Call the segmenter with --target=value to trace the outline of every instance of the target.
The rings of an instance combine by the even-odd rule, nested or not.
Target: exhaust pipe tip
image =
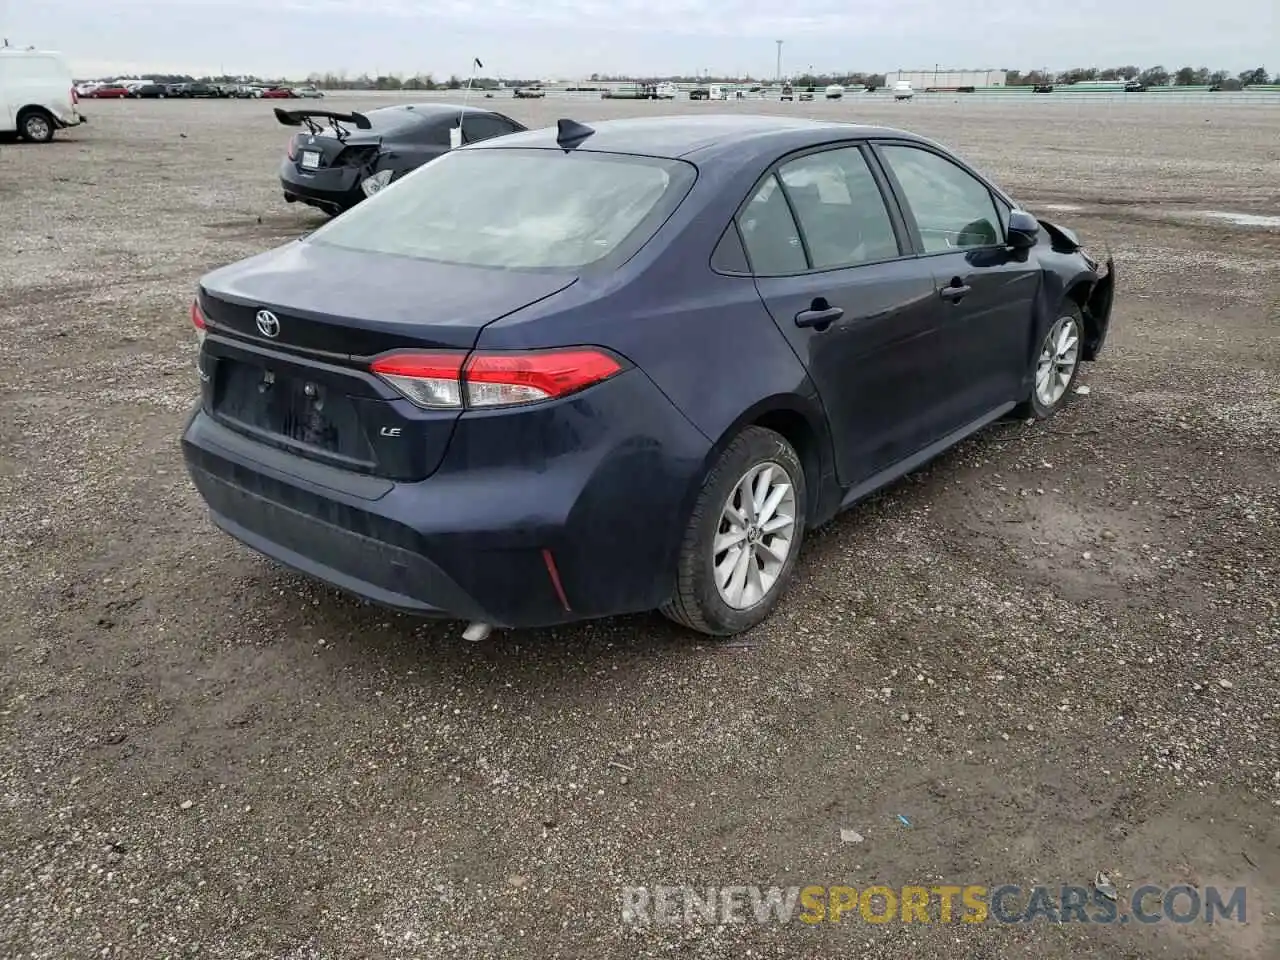
[[[478,621],[475,621],[468,624],[463,633],[463,639],[472,642],[478,642],[487,638],[491,633],[493,628],[490,624]]]

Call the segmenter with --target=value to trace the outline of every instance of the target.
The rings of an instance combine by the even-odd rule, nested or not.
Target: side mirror
[[[1010,213],[1008,227],[1008,243],[1010,247],[1021,250],[1032,248],[1037,244],[1040,231],[1040,224],[1034,216],[1024,211],[1015,210]]]

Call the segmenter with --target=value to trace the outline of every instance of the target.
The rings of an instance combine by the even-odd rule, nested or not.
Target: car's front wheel
[[[1068,300],[1057,312],[1058,316],[1050,325],[1042,340],[1033,362],[1031,393],[1016,413],[1023,418],[1045,419],[1053,415],[1066,403],[1078,376],[1083,335],[1083,316],[1080,306]]]
[[[806,490],[803,467],[792,445],[775,431],[751,425],[742,431],[725,449],[704,482],[689,519],[678,560],[675,597],[661,609],[666,616],[694,630],[717,636],[731,636],[759,624],[773,611],[791,579],[805,530]]]

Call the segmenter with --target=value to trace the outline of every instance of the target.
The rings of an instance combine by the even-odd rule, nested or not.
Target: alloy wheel
[[[796,495],[789,473],[777,462],[767,461],[753,466],[736,484],[725,503],[712,548],[715,583],[721,599],[732,609],[743,610],[760,603],[774,587],[793,548],[796,532]]]
[[[1059,402],[1070,383],[1078,362],[1080,345],[1080,329],[1077,319],[1072,316],[1062,316],[1052,327],[1045,338],[1037,364],[1035,386],[1037,400],[1044,408],[1051,408]]]

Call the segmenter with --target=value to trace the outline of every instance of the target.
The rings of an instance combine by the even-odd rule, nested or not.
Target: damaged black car
[[[287,126],[304,128],[291,137],[279,171],[285,201],[305,203],[335,216],[453,147],[525,130],[519,122],[489,109],[441,104],[411,104],[384,107],[361,113],[343,113],[320,109],[274,109],[278,121]]]

